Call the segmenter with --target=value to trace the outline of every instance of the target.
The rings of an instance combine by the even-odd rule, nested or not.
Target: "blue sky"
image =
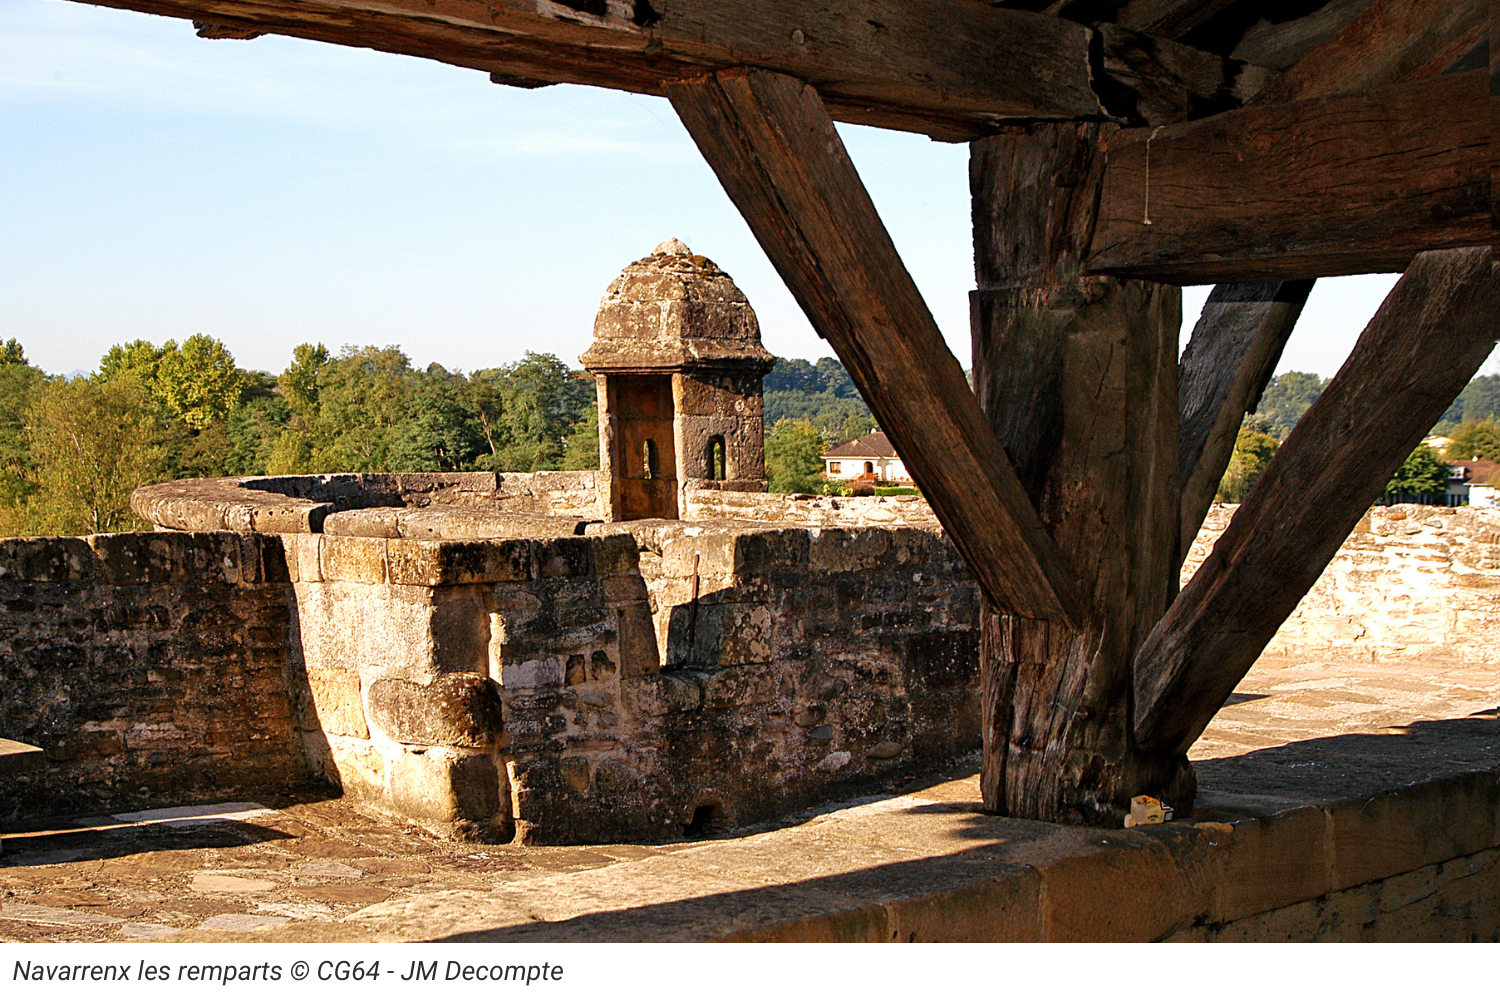
[[[0,11],[0,287],[0,337],[20,338],[33,362],[54,373],[93,368],[109,345],[140,337],[159,343],[203,331],[224,341],[244,367],[280,371],[297,343],[401,345],[415,361],[470,371],[516,360],[526,349],[555,353],[572,362],[587,345],[599,297],[621,267],[673,235],[730,271],[759,312],[766,346],[777,355],[810,358],[831,354],[806,322],[664,100],[578,87],[524,91],[492,85],[484,74],[413,59],[269,36],[247,42],[197,39],[188,22],[55,0],[6,0]],[[967,292],[973,287],[965,147],[892,132],[841,125],[841,132],[910,270],[960,361],[968,365]],[[1369,276],[1320,282],[1280,368],[1333,374],[1395,276]],[[1208,290],[1185,290],[1188,330]]]

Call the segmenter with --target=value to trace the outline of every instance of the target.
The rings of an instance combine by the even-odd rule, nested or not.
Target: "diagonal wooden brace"
[[[1403,462],[1489,355],[1500,329],[1500,276],[1488,247],[1423,253],[1415,260],[1360,337],[1348,360],[1282,445],[1207,558],[1138,651],[1134,661],[1134,734],[1140,746],[1184,753],[1197,738]]]
[[[1044,527],[888,235],[816,91],[796,78],[763,71],[726,71],[665,88],[674,108],[817,332],[832,345],[988,597],[997,606],[1020,616],[1074,622],[1079,612],[1078,583],[1070,565]]]
[[[1312,280],[1269,283],[1223,284],[1213,289],[1182,358],[1179,386],[1181,517],[1178,559],[1180,565],[1201,526],[1231,457],[1243,418],[1259,401],[1313,287]]]

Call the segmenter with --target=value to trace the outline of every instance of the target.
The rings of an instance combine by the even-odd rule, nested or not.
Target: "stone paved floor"
[[[0,941],[115,941],[148,939],[187,931],[199,935],[253,931],[279,937],[299,926],[344,926],[358,940],[362,919],[347,921],[353,914],[420,912],[426,899],[459,899],[533,879],[538,887],[565,882],[571,895],[597,880],[601,894],[616,874],[578,875],[631,862],[693,870],[690,853],[704,850],[694,843],[549,848],[452,844],[364,817],[335,799],[276,803],[279,809],[181,826],[155,819],[83,818],[5,837],[5,853],[0,858]],[[1197,760],[1222,762],[1265,748],[1348,734],[1397,734],[1424,720],[1458,719],[1493,710],[1500,701],[1500,668],[1440,663],[1369,664],[1263,661],[1253,670],[1191,754]],[[893,799],[861,806],[854,814],[924,801],[949,812],[968,812],[978,795],[974,760],[939,778],[891,787]],[[792,818],[781,831],[719,838],[719,854],[741,841],[765,869],[739,875],[771,882],[779,875],[775,838],[806,839],[830,810]]]

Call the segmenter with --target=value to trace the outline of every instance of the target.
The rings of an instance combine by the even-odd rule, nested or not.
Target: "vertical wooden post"
[[[1155,283],[1079,277],[1079,262],[1092,229],[1101,162],[1099,125],[1042,125],[974,142],[971,159],[978,289],[971,302],[975,393],[1041,516],[1080,579],[1085,604],[1075,627],[986,609],[982,621],[981,675],[984,698],[983,794],[987,809],[1041,820],[1117,825],[1131,795],[1153,794],[1181,810],[1190,806],[1194,791],[1193,773],[1183,754],[1143,751],[1132,743],[1130,708],[1132,654],[1175,596],[1180,511],[1176,340],[1181,318],[1180,289]]]

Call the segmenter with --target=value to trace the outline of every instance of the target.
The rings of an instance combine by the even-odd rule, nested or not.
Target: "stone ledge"
[[[291,534],[324,532],[375,537],[447,538],[534,537],[581,534],[595,506],[595,471],[525,473],[413,473],[252,476],[190,479],[140,487],[130,497],[134,513],[162,529],[181,531],[228,531]]]
[[[835,809],[783,829],[648,852],[644,858],[584,872],[548,875],[479,891],[433,892],[369,906],[336,924],[305,921],[246,936],[188,932],[183,940],[690,941],[1033,941],[1493,939],[1500,930],[1500,859],[1495,832],[1496,767],[1444,766],[1426,742],[1397,734],[1389,753],[1439,767],[1443,773],[1378,789],[1379,813],[1366,818],[1380,836],[1338,819],[1372,802],[1368,782],[1332,783],[1309,768],[1282,775],[1276,796],[1225,791],[1258,781],[1274,763],[1253,755],[1214,762],[1201,808],[1189,820],[1125,831],[1059,826],[987,815],[976,810],[977,776],[950,781],[898,797]],[[1487,717],[1490,732],[1450,719],[1441,738],[1458,755],[1488,752],[1496,721]],[[1331,772],[1373,772],[1378,763],[1326,745],[1320,749]],[[1420,836],[1442,817],[1467,817],[1465,833],[1432,843]]]
[[[216,531],[107,534],[77,537],[14,538],[0,539],[0,581],[11,583],[96,583],[107,586],[144,586],[185,583],[247,586],[288,582],[287,566],[278,540],[271,536]]]

